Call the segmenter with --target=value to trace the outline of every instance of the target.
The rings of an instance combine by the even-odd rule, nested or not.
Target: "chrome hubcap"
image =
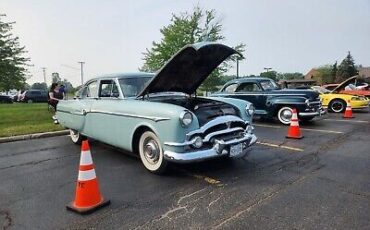
[[[145,157],[149,163],[154,164],[158,161],[160,154],[160,150],[158,144],[153,140],[151,139],[147,141],[144,147],[144,153]]]
[[[282,110],[281,117],[282,119],[286,121],[290,121],[292,117],[292,111],[288,110],[284,110],[283,112]]]

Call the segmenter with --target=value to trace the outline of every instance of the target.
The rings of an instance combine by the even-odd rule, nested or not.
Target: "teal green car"
[[[252,118],[254,111],[253,105],[246,101],[230,98],[224,98],[200,97],[196,95],[196,90],[215,68],[231,55],[236,54],[235,50],[225,45],[213,43],[200,43],[186,46],[170,59],[166,65],[155,74],[147,73],[113,74],[92,79],[85,83],[74,100],[61,101],[58,105],[56,116],[62,126],[70,129],[71,140],[75,143],[80,143],[84,138],[89,137],[94,139],[139,155],[144,166],[153,173],[160,173],[164,172],[169,162],[184,163],[199,161],[219,157],[242,157],[246,155],[248,147],[255,143],[257,139],[253,133]]]

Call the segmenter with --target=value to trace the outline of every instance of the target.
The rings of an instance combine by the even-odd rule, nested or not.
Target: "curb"
[[[30,134],[15,136],[0,138],[0,143],[12,142],[17,141],[34,139],[50,137],[66,135],[71,131],[67,130],[63,130],[59,131],[50,132],[38,133]]]

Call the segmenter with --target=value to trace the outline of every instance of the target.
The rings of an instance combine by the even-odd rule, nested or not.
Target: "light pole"
[[[81,67],[81,84],[82,86],[84,81],[83,80],[83,64],[84,66],[85,62],[80,61],[77,63],[80,63]]]
[[[269,67],[264,67],[264,71],[265,69],[267,73],[268,72],[273,68]]]
[[[238,79],[239,77],[239,58],[236,59],[237,65],[237,75],[236,73]]]
[[[43,72],[44,83],[47,84],[46,81],[46,68],[44,67],[40,68],[44,71]]]

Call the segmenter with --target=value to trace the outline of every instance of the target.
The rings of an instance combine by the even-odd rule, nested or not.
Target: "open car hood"
[[[356,76],[351,77],[341,83],[335,88],[331,91],[334,92],[338,92],[346,89],[345,88],[345,87],[355,80],[358,77],[360,77],[356,75]]]
[[[232,48],[218,43],[203,42],[185,46],[176,54],[159,70],[148,84],[138,95],[138,97],[151,93],[166,92],[182,92],[188,94],[193,94],[196,90],[215,68],[216,68],[226,59],[230,56],[239,52]]]

